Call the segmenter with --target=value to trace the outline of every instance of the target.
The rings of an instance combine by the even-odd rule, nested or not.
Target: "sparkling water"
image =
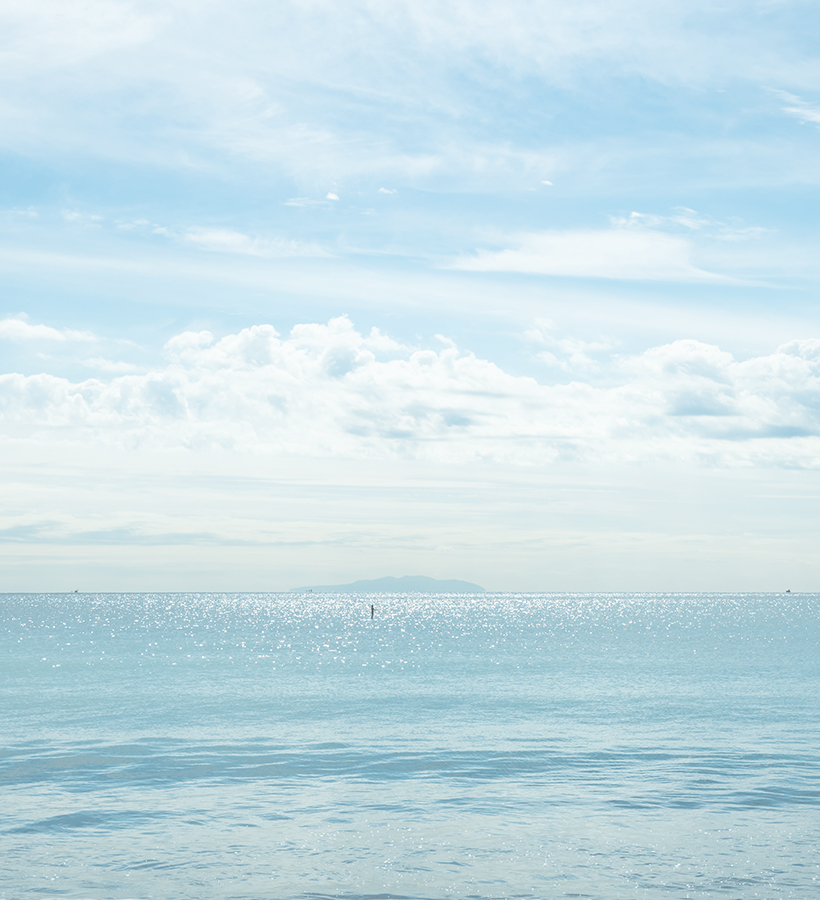
[[[816,595],[604,595],[76,594],[1,596],[0,897],[189,900],[288,900],[292,898],[651,898],[820,898],[820,597]]]

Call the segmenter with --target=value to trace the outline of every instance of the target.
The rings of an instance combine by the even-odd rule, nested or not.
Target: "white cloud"
[[[734,280],[697,268],[691,261],[692,245],[686,238],[644,228],[615,228],[606,230],[572,230],[522,234],[509,238],[511,248],[497,251],[481,250],[473,256],[459,258],[451,266],[456,269],[484,272],[512,272],[573,277],[639,280],[728,283]]]
[[[68,341],[91,342],[96,341],[96,337],[92,333],[66,329],[59,330],[43,324],[31,324],[21,318],[8,318],[0,321],[0,339],[4,339],[18,342],[27,341],[52,341],[61,342]]]
[[[111,360],[99,357],[83,359],[83,364],[88,367],[99,371],[111,373],[128,373],[137,371],[139,367],[131,363],[118,360]]]
[[[820,340],[795,341],[766,356],[739,361],[716,346],[684,339],[628,357],[612,356],[604,345],[543,336],[545,326],[534,330],[559,358],[572,362],[575,381],[547,386],[458,349],[450,340],[436,349],[402,347],[377,330],[362,335],[345,316],[323,324],[301,324],[284,338],[271,325],[257,325],[216,340],[210,332],[185,332],[166,343],[167,362],[145,373],[76,382],[46,374],[0,376],[0,413],[3,437],[52,442],[59,439],[132,447],[189,448],[223,447],[245,452],[286,453],[302,456],[371,459],[412,458],[445,462],[477,460],[532,464],[578,461],[690,460],[706,465],[820,467]],[[589,373],[606,369],[597,382]]]
[[[189,229],[184,236],[187,241],[201,248],[209,251],[240,254],[269,258],[304,257],[314,257],[331,256],[317,245],[274,237],[253,237],[231,229],[194,227]]]
[[[124,4],[115,0],[4,0],[2,11],[2,19],[5,36],[4,56],[7,61],[19,63],[27,62],[51,69],[95,59],[104,54],[115,53],[147,43],[168,20],[168,14],[153,14],[137,9],[135,4]]]
[[[287,0],[273,7],[253,2],[245,3],[227,20],[218,4],[191,4],[185,0],[168,0],[156,11],[148,4],[126,4],[112,0],[5,0],[2,13],[13,59],[38,51],[40,65],[59,66],[114,53],[114,63],[132,48],[175,40],[188,48],[195,39],[208,47],[221,42],[223,55],[209,60],[214,67],[227,58],[248,63],[253,69],[283,67],[303,75],[320,67],[320,74],[341,68],[342,60],[361,57],[355,37],[366,39],[369,52],[389,87],[390,66],[405,68],[409,58],[420,55],[423,61],[412,70],[420,80],[431,58],[441,56],[448,62],[471,51],[517,70],[536,70],[556,77],[575,60],[604,60],[626,64],[649,77],[698,81],[738,66],[742,77],[759,77],[760,70],[796,65],[805,53],[798,41],[771,45],[755,57],[743,56],[755,42],[771,36],[772,25],[760,3],[744,29],[737,29],[738,4],[729,4],[718,11],[704,0],[657,2],[649,0],[581,0],[571,4],[547,0],[535,7],[524,0],[511,0],[502,7],[490,0],[472,0],[443,4],[435,0],[393,0],[377,4],[369,0],[353,0],[342,7],[328,0]],[[305,53],[311,38],[316,54]],[[191,52],[182,57],[189,65]],[[723,45],[724,55],[714,51]]]
[[[786,92],[778,91],[777,93],[790,105],[783,107],[782,111],[788,115],[798,119],[804,123],[820,124],[820,106],[803,100],[799,97]]]
[[[138,219],[131,221],[118,221],[115,226],[117,230],[124,231],[138,230],[139,231],[146,231],[155,234],[171,237],[172,233],[171,229],[145,219]]]
[[[0,217],[4,220],[13,222],[27,219],[34,220],[39,218],[39,210],[32,206],[24,208],[15,208],[5,209],[0,211]]]
[[[522,336],[526,342],[548,348],[536,353],[539,359],[551,366],[555,366],[566,372],[577,374],[600,370],[600,364],[597,358],[603,354],[611,353],[613,345],[609,340],[588,341],[570,337],[555,335],[555,324],[548,319],[538,319]]]
[[[101,216],[74,210],[62,210],[62,217],[65,222],[77,224],[84,224],[97,225],[104,219]]]
[[[339,197],[336,193],[329,192],[326,196],[327,201],[328,200],[335,201],[339,201]]]
[[[686,207],[676,207],[671,215],[666,216],[634,211],[627,216],[611,216],[610,221],[616,228],[633,228],[683,230],[690,233],[697,232],[705,236],[724,241],[737,242],[761,237],[765,234],[770,233],[770,229],[757,226],[747,226],[742,219],[734,217],[727,221],[718,220]]]
[[[357,0],[341,5],[319,0],[264,4],[251,0],[226,19],[219,4],[171,0],[159,5],[101,0],[8,0],[0,13],[0,29],[6,39],[0,74],[6,76],[3,142],[19,151],[82,150],[92,155],[204,169],[242,159],[278,164],[307,191],[327,179],[367,173],[383,179],[399,173],[419,177],[444,171],[452,177],[466,169],[485,176],[530,170],[526,152],[501,142],[490,149],[455,123],[475,118],[477,100],[454,73],[472,70],[487,87],[507,77],[534,76],[551,88],[616,82],[623,75],[655,80],[664,85],[725,82],[801,84],[811,80],[813,62],[800,41],[758,9],[738,30],[736,4],[716,10],[704,0],[657,2],[649,0],[595,0],[495,3],[479,0],[452,3]],[[553,171],[542,158],[538,174]],[[400,128],[385,127],[385,116]],[[225,155],[215,164],[214,149]],[[430,111],[421,123],[418,110]],[[417,136],[430,133],[428,145]]]

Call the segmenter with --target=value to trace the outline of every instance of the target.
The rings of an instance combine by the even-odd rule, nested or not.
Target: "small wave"
[[[56,833],[81,829],[102,829],[106,831],[131,828],[136,825],[144,825],[149,822],[166,818],[167,814],[161,812],[147,813],[140,811],[119,811],[115,812],[95,811],[80,811],[75,813],[58,815],[14,827],[6,830],[6,834],[41,834]]]
[[[305,783],[392,784],[415,781],[448,786],[436,801],[439,807],[462,805],[475,811],[486,805],[479,797],[464,798],[459,791],[472,784],[504,784],[513,797],[535,790],[555,807],[586,802],[616,809],[735,809],[759,807],[820,806],[820,793],[811,777],[818,763],[818,754],[727,754],[724,749],[701,747],[659,751],[651,748],[625,748],[580,752],[553,745],[505,750],[421,748],[417,750],[376,748],[337,743],[286,746],[259,741],[231,744],[154,740],[125,745],[81,745],[56,749],[22,747],[0,762],[0,785],[21,787],[46,784],[75,794],[104,789],[136,790],[194,785],[259,785],[295,788]],[[17,825],[17,831],[43,832],[53,830],[127,827],[146,813],[85,811]],[[383,798],[368,806],[375,810],[400,813],[391,799]],[[515,801],[493,796],[491,803],[500,809]],[[289,817],[280,811],[268,814],[280,819]]]

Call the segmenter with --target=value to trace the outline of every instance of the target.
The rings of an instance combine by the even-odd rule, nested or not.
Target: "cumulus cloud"
[[[481,272],[508,272],[573,277],[686,282],[729,283],[732,279],[700,269],[691,262],[691,243],[684,237],[646,228],[617,227],[605,230],[579,230],[551,231],[513,236],[508,242],[513,246],[500,250],[479,250],[475,255],[458,258],[451,266],[456,269]]]
[[[136,447],[230,448],[238,451],[360,458],[414,458],[441,461],[493,460],[531,465],[573,460],[690,459],[706,465],[772,465],[820,467],[820,340],[794,341],[765,356],[739,361],[719,347],[684,339],[628,357],[612,355],[605,346],[558,340],[553,346],[556,354],[588,361],[592,353],[607,372],[599,384],[589,377],[551,386],[507,371],[444,340],[434,348],[405,348],[377,330],[361,334],[345,316],[323,324],[301,324],[284,336],[265,323],[217,339],[208,331],[180,333],[165,344],[166,363],[142,374],[118,374],[76,382],[44,373],[30,376],[10,373],[0,376],[0,417],[4,439],[77,440]]]

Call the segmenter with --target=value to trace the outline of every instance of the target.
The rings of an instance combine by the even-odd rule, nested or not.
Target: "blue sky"
[[[820,492],[820,356],[818,220],[820,81],[817,5],[786,0],[709,4],[691,0],[538,2],[121,2],[117,0],[6,0],[0,9],[0,297],[0,453],[0,573],[6,590],[113,589],[283,590],[293,585],[417,573],[515,590],[695,590],[816,589],[820,583],[816,506]]]

